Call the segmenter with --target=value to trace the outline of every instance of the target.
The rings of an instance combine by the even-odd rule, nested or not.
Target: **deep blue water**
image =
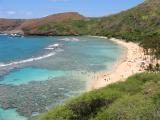
[[[97,72],[105,70],[109,70],[113,64],[117,61],[122,54],[123,50],[124,49],[108,40],[91,37],[40,37],[36,36],[26,37],[18,37],[0,36],[0,65],[10,64],[11,65],[4,67],[0,66],[0,74],[1,72],[0,81],[0,85],[10,85],[17,86],[29,83],[35,81],[40,81],[55,80],[56,84],[64,84],[63,89],[67,89],[67,92],[62,93],[65,95],[79,91],[84,91],[86,86],[87,81],[91,78],[90,73]],[[14,109],[8,110],[0,109],[0,118],[3,118],[3,113],[8,114],[9,117],[4,120],[11,120],[10,112],[11,112],[11,115],[16,114],[14,120],[19,120],[20,116],[18,116]],[[26,60],[33,58],[38,58],[49,54],[51,53],[56,53],[51,56],[46,58],[13,65],[9,63],[11,63],[19,61]],[[71,90],[68,90],[67,86],[65,86],[65,79],[63,78],[69,79],[70,83],[78,81],[77,82],[78,85],[81,80],[80,86],[84,86],[77,89],[77,87],[73,85]],[[60,45],[53,50],[45,49],[52,45],[56,44]],[[61,86],[55,85],[55,89],[61,88]]]
[[[47,38],[43,38],[45,39],[44,41],[42,36],[42,38],[40,37],[14,37],[4,36],[0,36],[0,62],[8,62],[12,61],[19,60],[31,57],[38,54],[39,53],[43,50],[43,48],[51,43],[49,39]]]

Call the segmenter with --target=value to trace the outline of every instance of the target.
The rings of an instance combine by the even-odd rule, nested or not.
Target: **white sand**
[[[94,76],[94,80],[90,80],[92,81],[88,84],[88,90],[90,90],[97,89],[118,81],[123,81],[130,76],[135,74],[137,73],[144,72],[144,70],[142,64],[145,63],[145,66],[149,64],[150,62],[149,56],[144,55],[143,49],[137,44],[132,42],[128,42],[128,43],[122,40],[117,39],[113,38],[110,39],[110,40],[126,48],[125,54],[123,56],[114,66],[112,70],[113,71],[110,71],[98,73],[95,75]],[[109,39],[105,37],[100,37],[100,38],[104,38]]]

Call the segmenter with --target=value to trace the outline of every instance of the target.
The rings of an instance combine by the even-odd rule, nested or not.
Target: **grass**
[[[50,110],[39,117],[38,120],[159,120],[160,118],[160,73],[141,73],[143,74],[138,74],[128,78],[128,80],[124,82],[119,82],[108,86],[101,89],[92,91],[84,94],[76,98],[73,98],[65,102],[64,104]]]

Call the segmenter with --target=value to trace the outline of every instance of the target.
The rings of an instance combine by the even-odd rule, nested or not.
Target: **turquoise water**
[[[122,54],[123,50],[124,49],[108,40],[104,39],[89,37],[43,37],[34,36],[28,37],[16,37],[0,36],[0,84],[10,90],[7,90],[12,92],[12,87],[10,88],[9,86],[15,86],[17,90],[18,90],[24,87],[23,85],[30,90],[30,86],[33,81],[33,85],[37,88],[34,89],[41,89],[39,82],[46,82],[50,80],[54,82],[52,82],[53,91],[49,91],[53,94],[46,93],[45,92],[43,96],[47,95],[51,98],[54,94],[53,102],[45,103],[47,108],[51,103],[53,106],[59,103],[58,102],[67,98],[70,96],[78,95],[81,91],[85,91],[87,80],[88,82],[91,73],[93,73],[105,70],[110,70],[112,65],[117,61]],[[4,120],[10,120],[10,118],[15,118],[11,120],[23,120],[19,114],[13,109],[6,110],[0,109],[0,120],[4,115],[7,116]],[[59,44],[59,46],[53,49],[45,49],[52,45]],[[16,101],[9,98],[8,102],[15,105]],[[45,100],[43,97],[33,101],[26,101],[34,104],[34,101],[41,100]],[[43,59],[38,59],[52,53],[56,53],[48,57],[44,57]],[[0,99],[3,98],[3,91],[0,91]],[[28,96],[28,92],[24,90],[24,95]],[[7,99],[9,96],[7,91],[5,95]],[[30,112],[40,112],[33,109],[33,111],[27,111]],[[16,100],[21,101],[20,95]],[[39,58],[37,59],[31,60],[31,58]],[[26,60],[24,61],[30,60],[27,62],[20,62]],[[4,67],[2,66],[8,64],[9,65]],[[17,64],[9,64],[15,62]],[[8,93],[11,94],[11,92]],[[33,107],[28,105],[30,107]]]
[[[55,78],[56,77],[60,77],[65,76],[65,73],[62,71],[53,71],[45,69],[31,68],[25,68],[17,70],[16,70],[12,72],[5,76],[4,75],[3,81],[0,81],[0,84],[11,85],[9,84],[14,85],[26,84],[32,81],[42,81]]]
[[[5,110],[1,108],[0,109],[0,120],[27,120],[25,117],[21,116],[17,113],[15,109],[11,109]]]

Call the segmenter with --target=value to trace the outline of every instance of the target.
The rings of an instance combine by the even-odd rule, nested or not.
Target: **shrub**
[[[106,87],[86,93],[78,97],[74,98],[71,99],[65,102],[64,105],[56,107],[51,110],[50,110],[39,118],[38,120],[159,120],[160,118],[160,91],[159,93],[160,85],[160,73],[152,73],[144,72],[146,73],[137,74],[128,78],[125,82],[121,82],[115,83]]]
[[[153,120],[154,113],[153,111],[155,107],[151,100],[151,99],[148,98],[141,94],[136,94],[138,95],[130,96],[125,96],[122,98],[118,100],[114,103],[107,109],[101,113],[98,114],[96,118],[92,119],[93,120]]]

